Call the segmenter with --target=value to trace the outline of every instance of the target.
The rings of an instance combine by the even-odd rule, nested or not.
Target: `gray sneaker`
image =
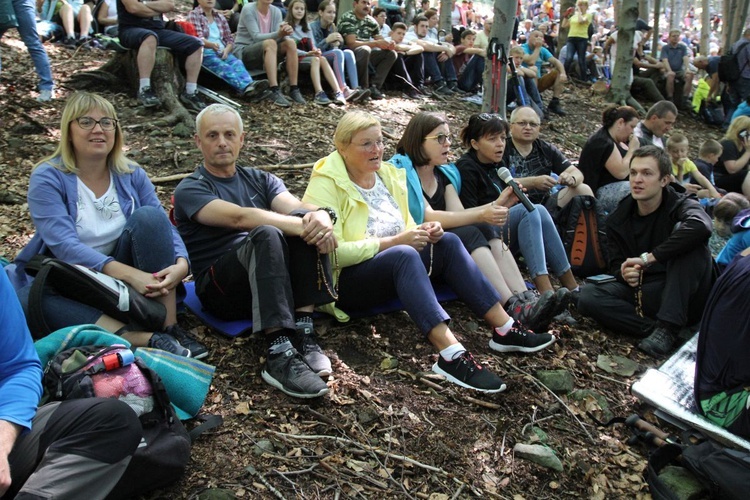
[[[320,397],[326,394],[329,390],[328,386],[310,368],[305,362],[302,357],[290,343],[287,342],[277,347],[279,352],[269,353],[266,365],[261,375],[265,382],[290,396],[307,399]]]
[[[313,102],[317,105],[323,106],[327,106],[331,104],[331,101],[325,93],[325,92],[321,91],[316,94]]]
[[[297,104],[301,104],[302,105],[307,104],[307,102],[304,97],[303,97],[299,88],[295,88],[291,90],[289,95],[292,101]]]
[[[332,368],[330,360],[325,354],[317,342],[317,336],[315,335],[312,318],[308,317],[304,317],[297,321],[296,326],[297,335],[295,341],[295,347],[297,347],[303,358],[313,372],[322,377],[326,377],[332,374]]]
[[[190,351],[190,357],[197,359],[202,359],[208,356],[208,351],[206,347],[195,339],[192,335],[177,324],[174,324],[166,327],[165,332],[170,335],[178,341],[180,345],[186,348]]]
[[[268,80],[255,80],[246,87],[243,92],[243,97],[252,101],[257,99],[262,96],[265,90],[269,88],[269,84]]]
[[[271,101],[275,105],[281,107],[289,107],[292,105],[281,92],[281,91],[277,89],[270,92],[267,97],[267,100]]]
[[[159,99],[151,88],[152,87],[145,87],[139,91],[137,97],[140,104],[146,108],[156,108],[161,106],[162,104],[161,100]]]
[[[172,336],[168,334],[159,332],[154,332],[148,342],[148,347],[158,349],[181,356],[188,357],[192,356],[190,350],[184,347]]]

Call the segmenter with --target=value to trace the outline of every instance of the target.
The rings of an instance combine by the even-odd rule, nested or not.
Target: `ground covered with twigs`
[[[323,345],[335,365],[328,396],[312,403],[291,399],[265,385],[259,376],[264,354],[263,340],[252,337],[233,339],[219,337],[188,313],[180,320],[209,346],[217,372],[203,411],[224,415],[225,425],[198,439],[185,479],[168,489],[153,493],[148,498],[420,498],[636,498],[649,496],[642,475],[645,465],[643,450],[625,444],[629,432],[621,426],[598,428],[587,413],[601,420],[637,413],[650,414],[628,392],[629,385],[655,361],[635,350],[635,341],[599,329],[596,324],[581,318],[577,328],[561,327],[554,347],[538,355],[494,355],[488,350],[489,329],[459,302],[447,305],[455,334],[471,351],[505,378],[509,389],[500,395],[484,396],[457,389],[429,372],[437,356],[403,312],[340,323],[323,320],[316,325]],[[3,70],[0,87],[0,255],[11,259],[34,232],[24,200],[32,165],[53,150],[59,138],[59,121],[66,94],[65,81],[73,73],[101,66],[111,54],[49,47],[61,99],[44,106],[32,100],[35,78],[33,67],[18,37],[12,32],[0,44]],[[310,173],[309,164],[332,151],[332,133],[343,109],[310,105],[286,111],[262,103],[242,108],[248,137],[241,156],[242,164],[267,167],[284,179],[292,192],[301,196]],[[127,135],[128,154],[156,178],[192,172],[200,160],[190,134],[152,125],[161,116],[139,108],[133,94],[124,88],[101,91],[114,102]],[[604,100],[587,87],[570,84],[562,102],[569,115],[554,118],[543,127],[542,135],[575,159],[587,137],[599,127]],[[403,101],[395,91],[391,99],[358,107],[380,116],[386,135],[386,158],[391,155],[406,123],[419,110],[445,112],[455,135],[476,107],[458,100]],[[564,464],[560,473],[513,456],[515,443],[544,443],[553,449]],[[535,378],[538,370],[566,369],[573,377],[576,394],[554,395]],[[610,374],[596,366],[600,355],[623,356],[637,362],[635,376]],[[675,128],[689,136],[694,154],[702,139],[722,134],[682,115]],[[156,184],[166,208],[177,181]],[[462,151],[454,144],[456,158]]]

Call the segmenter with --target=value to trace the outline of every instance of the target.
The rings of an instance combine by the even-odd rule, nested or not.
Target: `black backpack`
[[[737,51],[735,53],[730,46],[728,51],[720,57],[718,68],[719,81],[729,83],[735,82],[740,79],[742,71],[744,70],[748,63],[746,62],[744,66],[740,68],[738,60],[739,53],[747,48],[750,42],[747,41],[739,46]]]
[[[109,495],[109,499],[132,498],[151,490],[169,485],[177,481],[183,474],[190,458],[191,446],[191,436],[175,414],[164,386],[158,375],[138,358],[134,359],[128,348],[116,346],[83,346],[67,349],[57,354],[50,362],[45,370],[43,381],[47,401],[64,400],[97,396],[95,386],[99,384],[97,377],[117,377],[126,378],[134,385],[150,385],[153,401],[153,408],[139,416],[143,431],[141,442],[122,477]],[[133,375],[132,370],[139,370],[140,374]],[[138,376],[138,384],[132,382]],[[132,360],[123,363],[123,358]]]
[[[646,476],[652,496],[656,500],[675,500],[679,497],[658,476],[659,472],[667,465],[680,465],[688,470],[704,485],[710,498],[725,500],[737,500],[746,499],[750,490],[750,452],[731,449],[720,446],[710,441],[705,441],[699,444],[683,446],[676,444],[667,444],[655,450],[649,458]]]
[[[606,237],[604,219],[597,209],[596,199],[591,196],[580,195],[575,197],[563,208],[558,212],[556,219],[559,233],[567,254],[573,274],[579,278],[583,278],[605,272],[607,267]]]

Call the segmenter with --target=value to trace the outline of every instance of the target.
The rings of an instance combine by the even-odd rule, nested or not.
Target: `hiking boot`
[[[357,88],[352,91],[346,97],[347,101],[351,102],[356,103],[364,101],[368,99],[370,95],[370,90],[368,89]]]
[[[438,356],[438,360],[432,367],[433,372],[445,376],[448,381],[465,388],[471,389],[486,393],[498,393],[506,390],[506,384],[496,375],[476,361],[468,351],[464,351],[450,362],[445,360],[442,356]]]
[[[269,88],[268,80],[257,80],[252,82],[244,89],[243,93],[243,97],[250,100],[255,100],[262,96],[265,91]]]
[[[675,339],[675,335],[666,328],[662,326],[656,326],[653,331],[648,337],[644,339],[638,344],[638,348],[642,351],[654,357],[664,356],[670,353],[674,347]]]
[[[317,337],[314,331],[312,317],[304,317],[296,322],[296,329],[297,335],[295,345],[305,361],[314,373],[322,377],[326,377],[332,374],[332,369],[330,360],[325,354],[317,342]]]
[[[295,88],[290,91],[289,96],[293,103],[303,105],[307,104],[307,102],[304,97],[303,97],[299,88]],[[327,96],[326,99],[327,101]]]
[[[322,396],[329,391],[328,386],[309,367],[295,348],[289,342],[274,347],[278,352],[268,354],[266,365],[261,374],[264,381],[288,395],[300,398],[314,398]]]
[[[559,100],[557,97],[553,97],[547,107],[548,111],[556,114],[560,116],[564,116],[567,114],[562,108]]]
[[[450,96],[454,94],[449,87],[448,87],[444,81],[440,81],[433,85],[433,93],[444,96]]]
[[[325,93],[324,91],[320,91],[315,95],[314,100],[313,99],[314,104],[322,106],[327,106],[331,104],[331,101]],[[300,102],[298,101],[294,100],[297,102]]]
[[[509,331],[503,335],[499,333],[498,328],[494,328],[492,339],[489,343],[489,347],[494,350],[500,352],[515,352],[532,353],[541,350],[554,343],[556,339],[554,336],[548,333],[535,333],[527,329],[516,321]]]
[[[556,315],[552,320],[553,322],[564,325],[573,326],[578,325],[578,321],[574,318],[568,310],[563,310],[561,313]]]
[[[189,357],[196,359],[202,359],[208,357],[208,351],[206,347],[195,339],[192,335],[177,324],[173,324],[166,328],[164,332],[175,338],[179,343],[182,346],[190,351]]]
[[[137,98],[140,104],[146,108],[156,108],[162,105],[161,101],[150,87],[145,87],[138,92]]]
[[[182,92],[179,97],[180,102],[190,111],[199,112],[206,107],[206,103],[202,99],[198,93],[189,94],[186,92]]]
[[[379,89],[374,85],[372,85],[369,90],[370,92],[370,98],[373,100],[381,100],[385,98],[385,97]]]
[[[154,332],[148,342],[147,347],[158,349],[180,356],[187,357],[191,356],[190,350],[184,347],[170,334],[158,332]]]
[[[281,107],[290,107],[291,103],[287,99],[281,92],[279,89],[276,89],[271,91],[269,95],[267,96],[267,100],[271,101],[275,105]]]
[[[407,99],[417,100],[421,100],[422,99],[422,95],[417,91],[415,89],[409,88],[403,92],[402,96]]]
[[[334,94],[332,102],[336,105],[341,106],[345,106],[347,102],[343,92],[339,91]]]
[[[37,102],[39,102],[43,103],[48,102],[55,98],[55,93],[53,89],[43,89],[39,91],[39,95],[36,99]]]
[[[507,313],[517,321],[535,331],[545,331],[553,318],[563,310],[565,306],[560,307],[554,292],[550,290],[532,300],[526,300],[518,295],[512,296],[508,301],[506,309]]]

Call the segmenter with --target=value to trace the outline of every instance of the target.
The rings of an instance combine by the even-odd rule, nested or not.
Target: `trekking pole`
[[[500,97],[500,85],[506,85],[506,76],[508,60],[504,44],[497,44],[497,48],[499,52],[499,56],[496,71],[497,71],[496,86],[494,90],[495,100],[493,113],[499,113]],[[505,109],[503,115],[505,117]]]
[[[490,90],[491,94],[490,105],[490,111],[494,111],[496,107],[496,90],[496,80],[497,74],[496,70],[497,60],[497,38],[493,38],[489,41],[487,50],[489,55],[491,55],[491,85]]]
[[[517,73],[517,70],[514,63],[511,58],[508,63],[511,74],[511,79],[515,82],[516,86],[516,90],[517,98],[520,102],[521,106],[527,106],[527,101],[524,88],[520,79]]]
[[[636,414],[633,414],[625,420],[626,425],[636,429],[645,433],[645,438],[650,442],[659,447],[665,444],[678,444],[676,440],[663,431],[652,424],[646,421]]]

